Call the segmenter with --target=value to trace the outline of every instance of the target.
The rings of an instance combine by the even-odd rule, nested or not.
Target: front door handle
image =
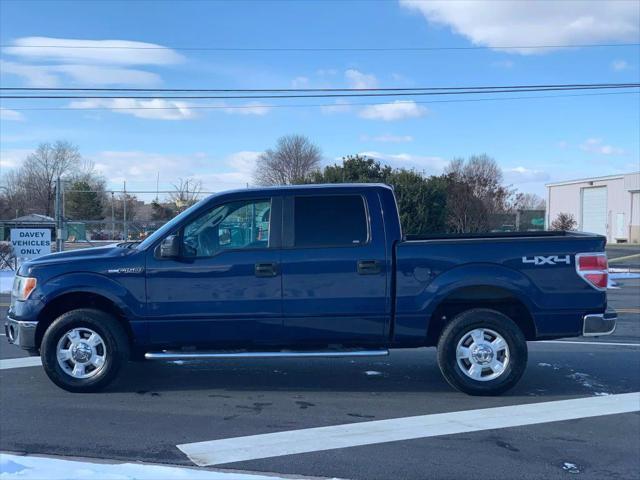
[[[268,263],[255,263],[255,277],[273,277],[277,275],[277,264],[272,262]]]
[[[366,275],[379,274],[381,271],[380,263],[376,260],[359,260],[357,263],[357,273],[361,275]]]

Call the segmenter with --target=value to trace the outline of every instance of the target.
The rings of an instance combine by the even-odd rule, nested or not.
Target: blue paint
[[[472,292],[483,302],[482,291],[502,292],[521,303],[533,320],[537,339],[580,335],[584,314],[606,311],[606,293],[594,289],[576,274],[574,255],[581,252],[602,252],[605,244],[604,237],[581,234],[504,235],[439,237],[407,240],[403,239],[393,192],[388,186],[348,184],[238,190],[210,196],[174,219],[137,246],[114,246],[53,254],[25,263],[18,274],[37,278],[38,286],[27,301],[12,301],[8,316],[17,320],[46,321],[46,306],[67,294],[91,294],[105,298],[131,327],[134,344],[143,349],[193,346],[204,348],[308,348],[338,345],[349,346],[409,347],[426,344],[429,325],[442,302],[462,292]],[[367,228],[366,235],[344,245],[296,247],[294,218],[296,199],[303,196],[333,197],[345,196],[362,199]],[[214,222],[202,231],[203,239],[216,238],[210,254],[199,256],[204,250],[199,235],[188,246],[182,236],[184,228],[221,206],[249,204],[269,200],[270,212],[251,212],[252,218],[231,212],[224,228]],[[523,263],[522,257],[534,255],[570,255],[570,264],[540,265]],[[159,252],[162,240],[177,234],[182,246],[178,258],[162,258]]]

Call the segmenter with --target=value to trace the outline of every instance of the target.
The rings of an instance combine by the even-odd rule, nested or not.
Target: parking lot
[[[375,434],[359,446],[342,448],[321,436],[303,448],[309,453],[280,455],[263,458],[257,445],[261,434],[307,429],[318,427],[583,398],[595,398],[640,391],[640,280],[618,280],[618,288],[610,290],[610,304],[620,312],[617,331],[610,337],[529,344],[531,357],[524,377],[517,387],[502,397],[471,397],[454,391],[444,382],[436,365],[434,349],[395,351],[385,359],[271,360],[218,361],[214,363],[157,363],[131,364],[119,381],[102,394],[70,394],[52,385],[40,367],[5,361],[25,357],[22,351],[0,340],[0,408],[0,451],[9,452],[184,465],[195,465],[178,445],[248,436],[244,452],[223,458],[244,458],[228,463],[209,462],[209,468],[319,477],[366,479],[413,478],[462,478],[474,475],[489,478],[561,478],[575,473],[583,478],[637,478],[640,467],[640,413],[635,412],[612,415],[596,413],[592,417],[553,422],[536,420],[525,426],[462,431],[456,434],[418,434],[416,438],[394,442]],[[3,320],[8,301],[7,295],[0,297]]]

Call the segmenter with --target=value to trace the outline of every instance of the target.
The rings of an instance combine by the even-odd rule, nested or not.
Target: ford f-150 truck
[[[16,276],[5,330],[9,341],[41,357],[46,374],[60,387],[75,392],[97,391],[110,383],[127,360],[143,360],[296,357],[339,357],[388,355],[389,349],[437,346],[438,365],[447,381],[455,388],[474,395],[498,394],[515,385],[527,367],[527,341],[613,333],[617,314],[606,306],[608,271],[604,236],[579,233],[551,232],[419,237],[403,236],[393,189],[380,184],[346,184],[247,189],[211,195],[174,218],[142,242],[125,242],[112,246],[51,254],[22,264]]]

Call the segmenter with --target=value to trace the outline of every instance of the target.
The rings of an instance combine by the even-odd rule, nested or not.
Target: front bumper
[[[36,349],[36,332],[37,322],[29,321],[19,321],[10,317],[9,316],[4,326],[5,332],[9,343],[16,345],[24,349],[31,350]]]
[[[583,317],[583,336],[602,336],[611,334],[616,330],[617,312],[612,309],[607,309],[606,313],[598,314],[588,314]]]

